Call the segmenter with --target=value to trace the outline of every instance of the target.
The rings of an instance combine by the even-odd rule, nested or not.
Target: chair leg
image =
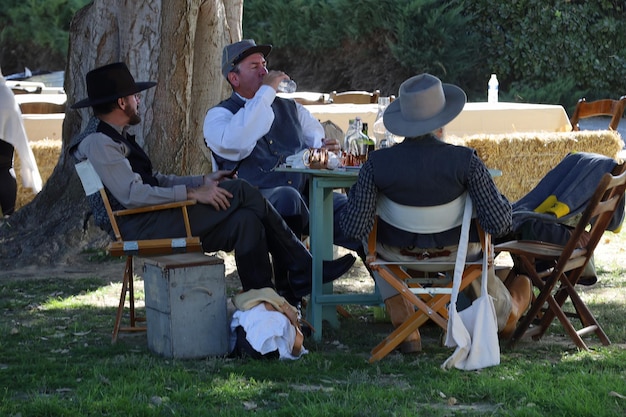
[[[147,330],[145,326],[137,326],[137,322],[146,320],[135,316],[135,303],[133,279],[133,256],[127,256],[122,284],[122,288],[120,294],[120,299],[116,315],[114,327],[112,334],[112,344],[116,343],[120,331],[126,332],[143,331]],[[129,310],[130,326],[126,327],[121,327],[121,322],[124,311],[127,295],[129,299]]]
[[[445,331],[447,331],[448,314],[447,305],[450,299],[450,294],[438,294],[431,296],[424,294],[420,294],[424,299],[413,293],[397,278],[401,273],[395,264],[388,267],[395,273],[395,276],[389,272],[386,268],[377,268],[378,273],[407,300],[416,307],[415,313],[410,316],[403,324],[399,326],[382,341],[377,346],[372,349],[369,361],[371,363],[380,360],[396,348],[413,332],[418,329],[430,319]],[[471,266],[465,269],[461,286],[459,291],[463,291],[471,282],[479,277],[481,273],[480,267],[475,266]]]
[[[560,278],[561,285],[553,297],[548,298],[549,309],[541,320],[541,333],[537,336],[541,337],[545,332],[555,316],[557,317],[571,338],[578,347],[583,350],[590,350],[580,336],[594,332],[604,346],[611,343],[608,337],[600,325],[574,288],[567,275],[563,274]],[[580,321],[583,327],[579,330],[576,330],[565,313],[561,308],[569,297],[576,311],[572,316]]]

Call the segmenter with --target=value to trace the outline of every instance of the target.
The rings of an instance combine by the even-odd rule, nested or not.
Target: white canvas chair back
[[[474,214],[473,207],[467,191],[455,199],[442,205],[428,207],[403,205],[395,202],[383,195],[379,196],[377,204],[377,213],[380,219],[399,229],[414,233],[429,234],[443,232],[463,225],[464,217],[467,209],[470,223]],[[453,260],[439,261],[435,259],[429,260],[404,262],[406,261],[387,261],[377,260],[378,264],[396,264],[415,270],[430,272],[439,272],[452,271],[456,262]],[[468,263],[464,257],[462,261],[465,265],[469,263],[480,264],[471,259]],[[434,289],[428,291],[450,291],[447,289]],[[466,200],[469,200],[469,206],[466,208]],[[459,240],[459,249],[461,243]]]
[[[77,173],[81,181],[84,191],[87,196],[94,194],[98,192],[104,188],[103,184],[90,161],[89,160],[85,160],[76,164],[75,167]]]
[[[452,201],[442,205],[427,207],[420,207],[403,205],[395,202],[383,195],[380,195],[377,202],[377,213],[379,217],[389,224],[395,227],[409,232],[427,234],[442,232],[460,226],[463,221],[463,215],[467,193],[464,193]]]

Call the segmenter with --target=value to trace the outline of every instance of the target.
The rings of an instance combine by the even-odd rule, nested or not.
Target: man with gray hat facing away
[[[309,211],[306,175],[298,173],[275,172],[274,168],[285,162],[286,158],[308,147],[319,148],[323,147],[331,151],[337,151],[341,148],[335,139],[324,139],[324,129],[317,119],[300,104],[290,99],[281,98],[276,95],[279,83],[289,78],[283,71],[267,71],[266,59],[272,49],[271,45],[258,45],[250,38],[226,46],[223,50],[222,63],[222,73],[234,89],[232,95],[209,110],[204,121],[204,135],[207,146],[211,149],[217,169],[238,169],[238,176],[246,180],[259,189],[281,215],[297,236],[303,234],[308,226]],[[346,196],[334,192],[334,244],[353,250],[360,249],[360,243],[343,235],[337,222],[338,214],[346,204]],[[274,271],[278,277],[285,272],[279,267]]]
[[[462,111],[466,101],[466,94],[456,85],[444,84],[431,74],[421,74],[404,81],[400,86],[398,98],[388,106],[383,116],[385,127],[393,134],[405,137],[404,141],[392,147],[373,152],[360,170],[357,182],[349,191],[348,203],[340,222],[345,234],[358,239],[366,239],[373,226],[379,197],[384,196],[394,204],[418,207],[440,206],[453,201],[467,192],[472,200],[480,224],[484,231],[495,236],[504,235],[510,231],[512,220],[511,204],[498,190],[488,170],[473,149],[443,142],[443,128]],[[455,261],[459,238],[460,226],[440,233],[426,234],[405,231],[379,218],[377,226],[377,253],[383,258],[390,261],[414,260],[415,256],[426,252],[432,254],[436,261]],[[491,268],[489,272],[488,291],[494,298],[499,331],[504,338],[513,331],[518,320],[530,303],[531,283],[527,276],[517,276],[507,289]],[[414,307],[383,279],[376,280],[394,326],[399,326],[413,313]],[[417,329],[399,346],[404,353],[421,351],[421,339]],[[467,258],[480,255],[481,248],[476,230],[472,230]]]
[[[284,285],[296,296],[302,297],[311,291],[312,258],[305,246],[296,237],[273,208],[254,187],[240,179],[229,179],[230,171],[218,171],[208,175],[186,176],[165,175],[155,171],[148,156],[127,131],[129,127],[141,123],[139,92],[155,86],[156,82],[135,82],[125,63],[113,63],[90,71],[86,77],[88,97],[74,104],[72,108],[92,107],[94,116],[83,131],[71,140],[69,151],[78,161],[89,160],[103,183],[114,210],[193,199],[198,203],[188,208],[192,234],[200,238],[204,252],[234,251],[237,268],[244,291],[269,287],[273,288],[270,258],[281,261],[289,269]],[[119,223],[120,232],[126,240],[168,238],[186,235],[181,214],[173,210],[165,210],[126,216]],[[347,272],[353,263],[353,259],[344,258],[324,263],[324,281],[329,282]],[[101,198],[96,192],[89,200],[97,225],[110,232],[111,227]]]

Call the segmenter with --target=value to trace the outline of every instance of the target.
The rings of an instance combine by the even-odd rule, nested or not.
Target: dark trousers
[[[289,186],[283,186],[274,188],[262,189],[260,191],[275,208],[283,218],[288,219],[301,218],[302,222],[301,230],[307,231],[309,224],[309,201],[308,190],[302,194],[294,188]],[[339,221],[341,214],[347,203],[347,195],[336,192],[333,192],[333,244],[352,250],[359,250],[362,245],[358,240],[347,237],[343,232],[340,226]]]
[[[14,147],[6,141],[0,140],[0,207],[2,215],[7,216],[13,214],[15,207],[17,195],[17,183],[12,169],[13,167]]]
[[[295,236],[275,210],[256,189],[243,180],[222,181],[221,186],[233,194],[230,207],[225,210],[215,210],[211,205],[199,204],[189,207],[189,217],[193,235],[201,237],[203,249],[207,252],[222,250],[227,252],[234,251],[238,272],[244,290],[267,287],[272,287],[272,270],[269,254],[294,271],[307,269],[311,263],[311,256],[304,245]],[[120,224],[121,232],[125,239],[147,239],[185,236],[184,224],[179,210],[168,211],[136,215]]]

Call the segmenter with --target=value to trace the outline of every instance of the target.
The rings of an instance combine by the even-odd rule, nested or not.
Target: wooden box
[[[148,347],[153,352],[166,357],[187,359],[227,355],[229,348],[229,324],[227,318],[227,311],[225,285],[225,267],[222,259],[200,253],[185,253],[145,258],[143,269],[145,293]]]

